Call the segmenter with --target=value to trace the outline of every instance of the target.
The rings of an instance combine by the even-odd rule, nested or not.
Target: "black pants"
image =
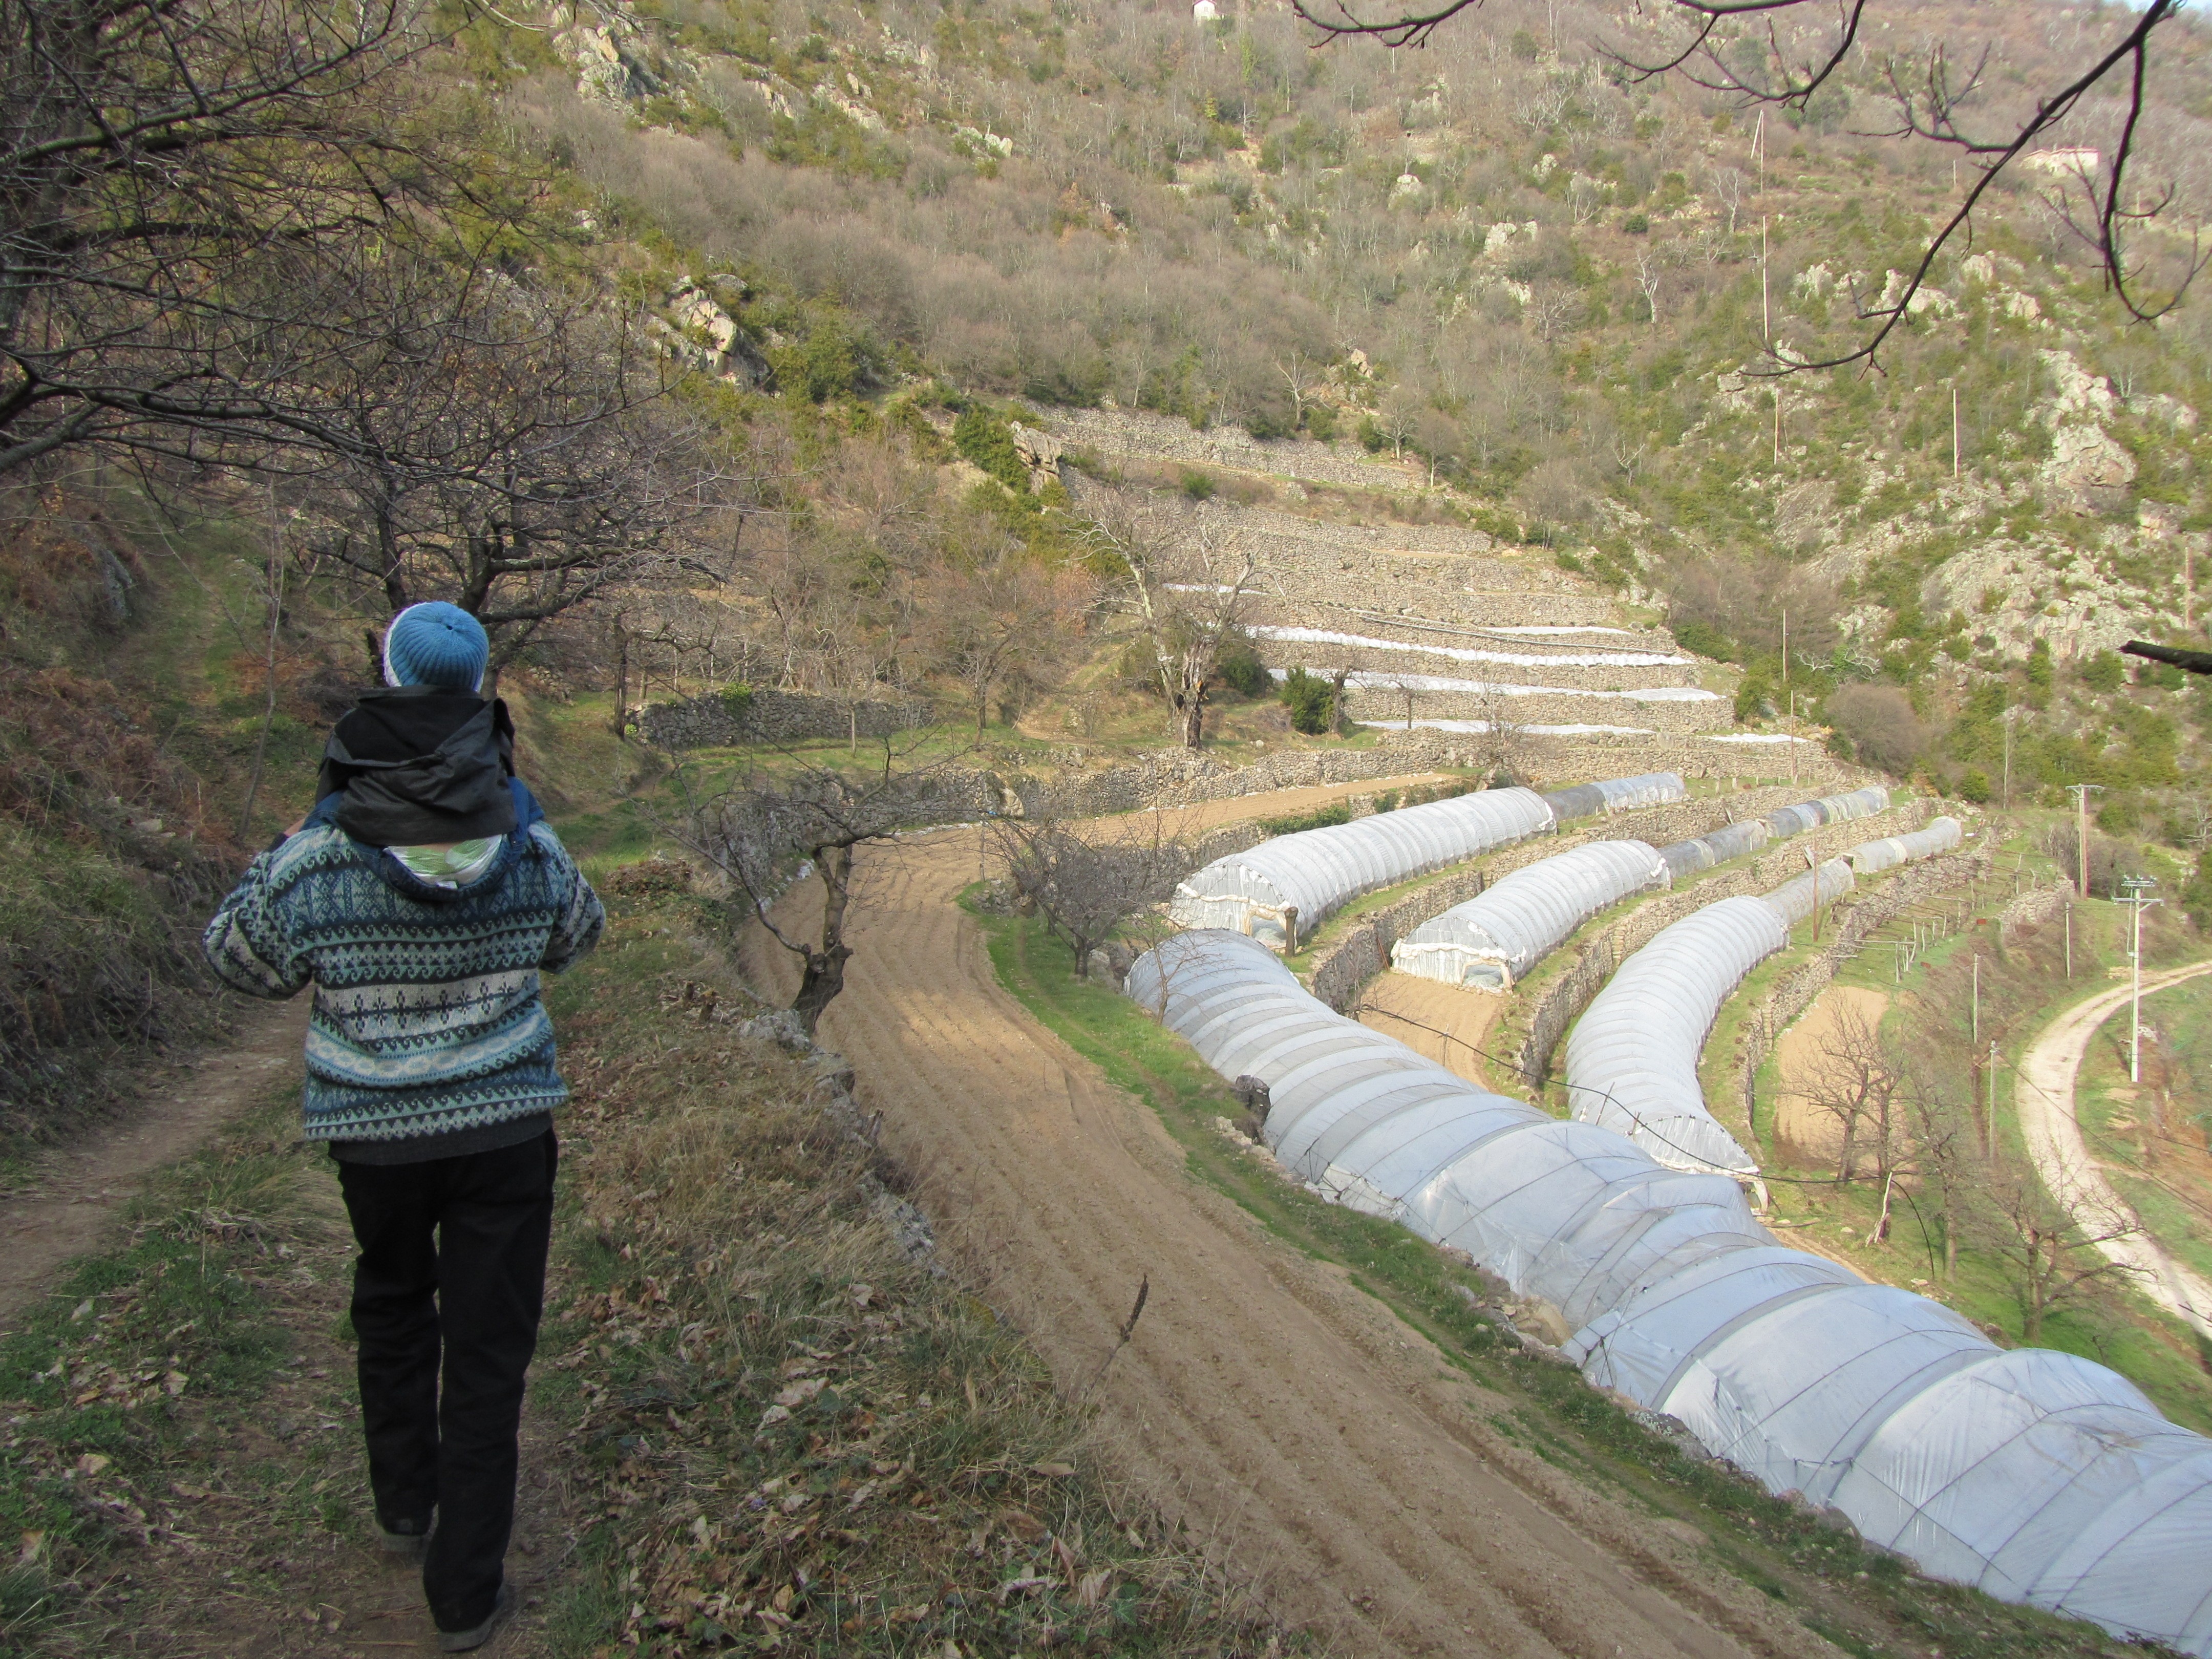
[[[359,1248],[351,1308],[371,1484],[381,1524],[428,1522],[434,1505],[440,1515],[423,1571],[426,1600],[441,1631],[469,1630],[492,1613],[514,1520],[525,1375],[536,1346],[549,1248],[557,1144],[550,1131],[537,1139],[492,1151],[395,1166],[339,1163],[339,1180]]]

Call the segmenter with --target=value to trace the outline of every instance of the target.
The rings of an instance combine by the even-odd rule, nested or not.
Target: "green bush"
[[[2212,927],[2212,855],[2200,855],[2191,875],[2179,890],[2180,905],[2200,928]]]
[[[802,359],[801,376],[807,398],[818,404],[835,397],[848,396],[857,391],[863,378],[863,362],[850,333],[838,320],[829,319],[816,327],[806,342]]]
[[[2116,653],[2107,650],[2096,653],[2084,660],[2079,671],[2079,678],[2084,685],[2095,691],[2107,693],[2118,690],[2123,684],[2124,677],[2124,666]]]
[[[1701,621],[1686,619],[1672,624],[1674,635],[1680,647],[1693,654],[1719,660],[1734,660],[1738,649],[1734,641],[1718,629]]]
[[[1978,768],[1969,768],[1962,775],[1957,785],[1957,791],[1961,799],[1976,805],[1984,804],[1991,798],[1992,791],[1990,782],[1986,772]]]
[[[1309,404],[1304,411],[1304,423],[1306,430],[1316,440],[1325,442],[1331,441],[1336,434],[1337,413],[1332,407],[1323,404]]]
[[[972,404],[958,417],[954,428],[954,444],[963,456],[1018,495],[1025,497],[1030,492],[1030,471],[1016,449],[1009,425],[979,404]]]
[[[1765,718],[1770,711],[1770,700],[1774,692],[1764,672],[1754,670],[1747,673],[1740,685],[1734,704],[1734,717],[1741,725]]]
[[[1280,686],[1279,699],[1288,709],[1293,730],[1316,736],[1329,732],[1334,704],[1334,689],[1330,682],[1300,667],[1291,669]]]
[[[1306,813],[1258,820],[1258,827],[1271,836],[1279,836],[1346,823],[1351,821],[1350,807],[1346,803],[1340,801]]]
[[[1362,416],[1357,429],[1357,437],[1363,447],[1371,453],[1377,453],[1387,446],[1389,440],[1371,415]]]
[[[1247,698],[1261,698],[1272,686],[1272,678],[1249,638],[1240,633],[1231,635],[1224,642],[1218,656],[1215,672],[1222,683],[1231,690]]]
[[[724,687],[720,693],[720,699],[726,712],[732,720],[740,723],[744,720],[754,700],[753,689],[744,683],[732,683]]]
[[[1218,491],[1218,483],[1210,473],[1197,468],[1184,468],[1180,474],[1179,486],[1183,495],[1194,501],[1202,502],[1212,498]]]

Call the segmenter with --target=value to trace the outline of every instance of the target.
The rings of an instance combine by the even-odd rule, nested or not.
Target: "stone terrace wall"
[[[1579,820],[1559,835],[1531,838],[1486,857],[1478,867],[1456,870],[1364,917],[1316,958],[1310,973],[1312,994],[1340,1014],[1352,1010],[1365,981],[1386,969],[1395,942],[1452,907],[1480,895],[1488,884],[1530,864],[1594,841],[1638,839],[1656,846],[1692,838],[1806,798],[1802,789],[1784,785]]]
[[[1803,870],[1812,837],[1800,836],[1774,845],[1746,866],[1710,875],[1650,900],[1583,943],[1574,967],[1549,981],[1529,1012],[1528,1030],[1514,1056],[1515,1067],[1530,1088],[1540,1087],[1559,1042],[1618,966],[1664,928],[1710,903],[1735,896],[1764,894]],[[1895,805],[1879,814],[1841,826],[1822,826],[1821,858],[1833,858],[1848,846],[1917,829],[1936,813],[1936,802],[1917,799]],[[1802,792],[1787,786],[1755,792],[1762,797],[1802,797]],[[1832,828],[1850,831],[1850,840],[1828,844]],[[1778,798],[1748,816],[1760,815],[1790,801]]]
[[[2075,896],[2072,883],[2062,880],[2051,885],[2022,893],[2005,906],[1999,917],[2000,939],[2004,943],[2009,945],[2023,930],[2040,926],[2060,915]]]
[[[1753,1127],[1756,1074],[1784,1033],[1832,981],[1840,966],[1857,952],[1870,935],[1911,906],[1931,895],[1990,875],[1994,865],[1994,850],[1986,845],[1943,856],[1886,878],[1870,892],[1849,903],[1840,903],[1834,941],[1784,976],[1741,1024],[1735,1066],[1738,1106],[1747,1127]]]
[[[740,715],[719,695],[648,705],[637,718],[639,736],[654,746],[673,749],[842,738],[853,732],[854,709],[838,700],[769,690],[755,690]],[[857,706],[858,735],[866,738],[886,737],[929,723],[932,712],[924,704],[863,702]]]
[[[1337,447],[1307,440],[1258,441],[1234,426],[1198,431],[1180,419],[1134,411],[1060,409],[1052,411],[1046,423],[1065,444],[1094,448],[1104,453],[1195,465],[1212,465],[1357,489],[1376,489],[1406,494],[1420,487],[1412,473],[1401,466],[1367,460]]]

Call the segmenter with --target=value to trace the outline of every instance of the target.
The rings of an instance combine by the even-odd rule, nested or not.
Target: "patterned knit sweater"
[[[386,1140],[493,1125],[556,1108],[568,1094],[556,1069],[552,1026],[540,999],[540,969],[557,972],[595,944],[605,916],[597,896],[543,820],[517,829],[486,874],[455,890],[422,884],[391,853],[356,842],[331,823],[313,823],[256,858],[204,933],[203,949],[214,970],[229,985],[258,997],[287,999],[313,981],[316,988],[306,1049],[305,1134],[310,1139]]]

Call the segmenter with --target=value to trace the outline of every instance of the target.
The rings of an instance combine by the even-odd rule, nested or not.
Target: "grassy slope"
[[[1753,1151],[1767,1170],[1775,1218],[1790,1241],[1846,1261],[1870,1279],[1906,1286],[1944,1302],[2003,1340],[2018,1341],[2022,1316],[1998,1261],[1969,1247],[1961,1249],[1955,1279],[1942,1280],[1940,1223],[1932,1212],[1923,1215],[1909,1196],[1893,1207],[1890,1238],[1869,1245],[1881,1204],[1875,1183],[1835,1184],[1832,1170],[1792,1166],[1772,1138],[1774,1103],[1781,1087],[1778,1059],[1771,1053],[1754,1079],[1759,1115]],[[2057,1310],[2046,1320],[2038,1344],[2097,1360],[2130,1376],[2174,1421],[2212,1433],[2212,1384],[2192,1334],[2137,1294],[2124,1292]],[[1891,924],[1839,970],[1834,983],[1881,991],[1893,998],[1883,1029],[1894,1035],[1928,988],[1929,975],[1961,952],[1996,951],[1991,918],[2014,895],[2009,880],[1990,883],[1976,908],[1980,925],[1931,939],[1899,981],[1896,940],[1912,939],[1909,923]],[[2092,903],[2075,909],[2075,976],[2036,981],[2033,1000],[2011,1018],[2008,1047],[2012,1048],[2105,979],[2106,964],[2125,960],[2119,921],[2109,905]],[[1808,924],[1799,925],[1789,949],[1756,968],[1723,1009],[1707,1041],[1702,1073],[1708,1098],[1733,1133],[1747,1133],[1736,1095],[1734,1054],[1741,1023],[1778,980],[1814,953]],[[2146,930],[2146,963],[2192,958],[2202,945],[2178,931],[2156,938]],[[2016,1120],[2008,1109],[2013,1074],[2000,1070],[1997,1121],[2005,1146],[2021,1154]],[[2047,860],[2030,854],[2021,866],[2027,886],[2045,884],[2056,874]],[[1971,890],[1944,896],[1955,907]]]
[[[2094,1630],[1918,1577],[1894,1557],[1867,1550],[1715,1464],[1692,1462],[1585,1383],[1571,1367],[1528,1357],[1477,1302],[1492,1294],[1480,1277],[1392,1224],[1325,1203],[1280,1177],[1215,1127],[1239,1111],[1224,1084],[1182,1042],[1115,993],[1067,974],[1065,951],[1032,921],[981,915],[999,979],[1033,1014],[1121,1086],[1156,1109],[1184,1152],[1193,1176],[1221,1188],[1291,1249],[1345,1266],[1356,1283],[1432,1340],[1450,1363],[1510,1403],[1491,1426],[1643,1510],[1696,1526],[1714,1563],[1798,1609],[1807,1625],[1857,1656],[1939,1650],[1955,1658],[2117,1653],[2120,1648]]]

